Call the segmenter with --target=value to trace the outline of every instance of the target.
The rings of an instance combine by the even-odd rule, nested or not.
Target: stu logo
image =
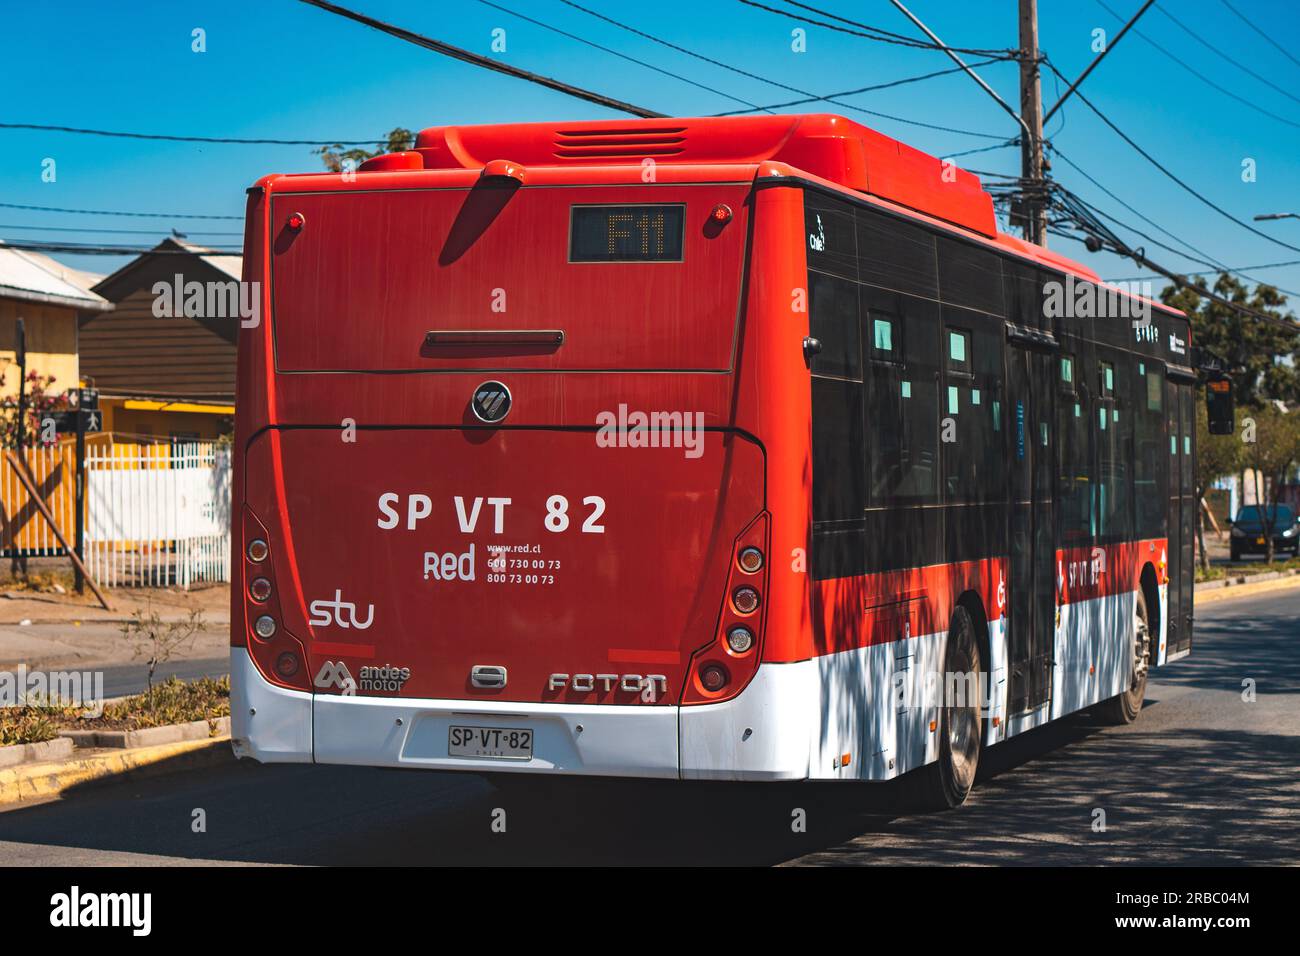
[[[134,936],[148,936],[151,931],[151,893],[82,893],[77,885],[73,885],[68,893],[56,893],[51,898],[50,925],[56,927],[131,927]]]
[[[312,601],[310,605],[310,623],[315,626],[326,627],[334,624],[343,629],[354,628],[360,630],[368,629],[372,624],[374,611],[373,604],[367,605],[367,615],[364,621],[358,620],[356,604],[342,600],[341,589],[336,589],[333,601],[323,599]]]

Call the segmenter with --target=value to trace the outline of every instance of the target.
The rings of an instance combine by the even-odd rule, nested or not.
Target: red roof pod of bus
[[[945,178],[943,161],[842,117],[826,114],[811,115],[606,121],[432,127],[419,133],[415,148],[430,169],[479,168],[496,159],[507,158],[524,166],[561,166],[654,163],[714,165],[779,161],[848,188],[884,197],[993,238],[997,233],[992,201],[975,175],[953,167]]]
[[[768,176],[783,168],[793,177],[822,182],[831,188],[865,195],[909,214],[967,231],[972,237],[1093,283],[1103,282],[1092,268],[997,230],[992,200],[976,175],[843,117],[828,113],[745,117],[703,117],[431,127],[419,133],[413,150],[378,156],[361,164],[360,171],[368,174],[403,171],[481,171],[495,161],[518,167],[544,169],[550,174],[535,179],[536,184],[636,181],[648,161],[654,161],[656,181],[699,181],[741,174]],[[1182,315],[1160,302],[1141,296],[1130,296],[1170,315]]]

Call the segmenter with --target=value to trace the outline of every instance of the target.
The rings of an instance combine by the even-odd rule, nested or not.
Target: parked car
[[[1252,505],[1241,508],[1231,523],[1230,546],[1232,561],[1238,561],[1244,553],[1266,553],[1265,525],[1264,521],[1265,513],[1263,506]],[[1300,557],[1300,517],[1289,505],[1270,506],[1275,555],[1288,551],[1292,556]]]

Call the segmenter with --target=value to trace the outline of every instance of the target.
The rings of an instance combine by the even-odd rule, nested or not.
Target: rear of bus
[[[249,191],[244,280],[260,284],[257,324],[242,331],[239,348],[232,576],[233,735],[237,754],[265,761],[653,777],[805,777],[817,713],[806,672],[781,664],[809,633],[807,577],[797,565],[809,530],[808,388],[798,290],[806,284],[801,191],[777,183],[789,170],[761,161],[789,140],[802,118],[764,116],[741,127],[698,121],[442,128],[422,132],[414,150],[370,160],[357,174],[270,175]]]

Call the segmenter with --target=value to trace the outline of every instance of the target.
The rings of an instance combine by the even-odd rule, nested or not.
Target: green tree
[[[344,149],[341,144],[325,146],[313,151],[316,155],[320,155],[323,163],[329,171],[338,173],[344,171],[346,161],[351,161],[353,170],[365,160],[385,153],[405,151],[411,149],[415,141],[415,134],[407,129],[399,127],[389,131],[386,143],[378,143],[374,152],[359,148]]]
[[[1197,532],[1200,564],[1203,571],[1209,572],[1208,554],[1205,547],[1204,532],[1206,506],[1205,495],[1210,486],[1217,480],[1236,473],[1240,469],[1244,454],[1240,432],[1226,435],[1211,435],[1208,430],[1208,417],[1204,401],[1197,401],[1197,419],[1196,494],[1199,505],[1198,509]]]
[[[1161,294],[1162,301],[1187,313],[1191,319],[1193,344],[1209,350],[1229,363],[1236,402],[1241,405],[1257,408],[1270,399],[1279,399],[1289,403],[1300,402],[1300,327],[1292,331],[1238,312],[1208,299],[1191,289],[1179,289],[1169,286]],[[1234,277],[1221,273],[1212,290],[1222,297],[1270,315],[1295,321],[1294,313],[1282,310],[1288,300],[1273,287],[1261,284],[1251,293]],[[1205,288],[1205,279],[1195,280],[1201,288]]]
[[[1254,471],[1255,500],[1263,506],[1262,517],[1266,551],[1266,561],[1271,564],[1274,559],[1274,511],[1278,503],[1281,487],[1300,458],[1300,411],[1283,411],[1273,403],[1269,403],[1243,417],[1241,424],[1244,438],[1242,460],[1244,465]]]

